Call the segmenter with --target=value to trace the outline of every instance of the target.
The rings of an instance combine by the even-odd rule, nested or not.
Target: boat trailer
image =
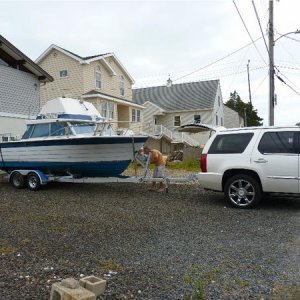
[[[83,177],[77,178],[72,174],[64,176],[54,176],[50,174],[46,174],[39,170],[14,170],[9,173],[8,178],[9,181],[13,187],[20,189],[26,186],[33,191],[39,190],[43,186],[50,182],[75,183],[112,183],[116,182],[123,183],[134,183],[157,182],[163,182],[165,187],[165,192],[168,193],[169,184],[177,182],[177,183],[184,182],[196,182],[197,180],[196,174],[192,174],[191,176],[184,178],[170,178],[166,177],[162,178],[154,178],[150,176],[150,171],[149,167],[150,161],[150,156],[145,157],[145,156],[141,154],[137,154],[134,161],[140,164],[144,169],[144,174],[141,176],[128,176],[106,177]]]

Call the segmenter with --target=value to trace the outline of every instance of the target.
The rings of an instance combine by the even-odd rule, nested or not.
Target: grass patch
[[[180,170],[191,171],[195,171],[199,172],[200,170],[200,164],[198,160],[184,160],[186,161],[174,162],[168,162],[167,164],[167,168],[173,170]]]
[[[192,171],[199,172],[201,169],[199,160],[184,160],[186,161],[172,162],[167,162],[166,167],[166,169],[175,170]],[[137,164],[135,164],[134,162],[129,164],[128,169],[129,169],[133,170],[137,168],[137,169],[142,168],[141,165]],[[149,169],[153,170],[155,167],[155,165],[151,163],[149,166]]]
[[[115,259],[110,259],[106,260],[103,260],[99,261],[100,266],[100,270],[103,272],[107,272],[111,271],[118,272],[124,271],[125,268],[124,267],[117,263]]]
[[[183,279],[185,284],[192,290],[187,294],[183,294],[183,299],[186,300],[191,300],[189,299],[198,300],[204,300],[205,298],[205,290],[210,282],[215,280],[221,272],[220,269],[213,269],[208,272],[204,272],[204,271],[200,266],[196,265],[192,265],[187,271]]]
[[[275,296],[271,299],[275,300],[279,300],[283,299],[290,300],[300,299],[300,290],[299,286],[292,285],[276,284],[274,287]]]
[[[3,255],[10,254],[16,252],[17,249],[10,245],[8,241],[4,240],[0,240],[0,253]]]

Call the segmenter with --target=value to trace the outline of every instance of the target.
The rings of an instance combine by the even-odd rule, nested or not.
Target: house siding
[[[145,106],[144,112],[143,117],[144,115],[143,123],[153,125],[154,123],[154,116],[157,115],[161,114],[161,110],[160,109],[149,102],[146,102],[144,106]]]
[[[41,105],[45,104],[46,102],[50,100],[58,97],[62,97],[66,96],[72,98],[79,99],[84,92],[83,87],[83,75],[82,66],[79,62],[72,58],[57,50],[53,49],[49,53],[38,65],[48,72],[54,79],[54,81],[45,85],[41,87]],[[68,69],[68,77],[64,78],[60,78],[59,71],[64,69]]]
[[[38,114],[40,109],[39,99],[40,93],[40,84],[37,78],[33,75],[29,73],[25,72],[12,68],[0,65],[0,113],[16,114],[26,116],[34,116]]]
[[[114,58],[112,57],[108,57],[110,58],[106,58],[106,60],[111,66],[114,70],[116,72],[117,76],[112,76],[112,77],[110,89],[109,95],[110,94],[116,97],[120,97],[130,101],[132,101],[132,85],[129,79],[116,62]],[[119,85],[119,78],[121,74],[124,78],[124,96],[120,96]]]
[[[157,117],[159,124],[161,124],[171,130],[175,130],[179,127],[178,126],[174,126],[174,117],[176,116],[180,116],[181,124],[182,125],[194,123],[194,115],[201,115],[201,122],[204,123],[208,123],[211,119],[211,114],[212,110],[196,110],[192,112],[170,112],[165,114],[167,115],[159,116]]]
[[[243,120],[236,111],[235,111],[231,109],[225,105],[224,104],[225,117],[225,121],[224,126],[227,128],[235,128],[239,127],[244,126]]]
[[[2,117],[0,112],[0,135],[4,135],[21,137],[25,131],[26,127],[26,119],[22,118],[10,117]],[[1,141],[1,136],[0,138],[0,143]]]

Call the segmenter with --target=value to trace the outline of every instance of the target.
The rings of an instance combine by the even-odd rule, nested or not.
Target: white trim
[[[54,44],[51,44],[35,61],[35,63],[39,64],[44,58],[45,56],[49,54],[52,49],[54,49],[61,52],[70,57],[78,61],[82,64],[85,64],[86,62],[78,57],[66,51],[58,46]]]
[[[121,69],[123,69],[125,74],[130,80],[132,84],[134,84],[134,80],[126,69],[116,56],[114,53],[104,54],[106,55],[100,55],[90,59],[84,60],[83,60],[78,57],[74,55],[73,55],[60,47],[54,44],[51,44],[35,61],[36,64],[38,64],[49,54],[52,49],[59,51],[72,58],[79,62],[81,64],[88,64],[91,62],[98,60],[102,60],[104,63],[112,73],[112,75],[116,76],[116,72],[113,69],[107,62],[105,58],[109,57],[113,57]]]
[[[163,113],[164,113],[168,112],[166,111],[157,105],[151,102],[151,101],[147,101],[143,104],[146,105],[144,104],[148,103],[158,109]]]
[[[192,112],[196,112],[200,111],[198,112],[208,111],[212,111],[215,109],[211,108],[206,108],[208,109],[197,109],[181,110],[173,110],[165,111],[165,113],[179,113]]]
[[[31,116],[31,117],[27,115],[15,114],[0,112],[0,118],[3,117],[13,118],[26,119],[34,119],[37,117],[35,116]]]
[[[104,64],[108,70],[109,71],[110,71],[112,76],[116,76],[117,74],[107,61],[106,62],[105,58],[101,57],[97,59],[97,60],[99,59],[104,62]]]
[[[99,58],[104,59],[109,57],[113,57],[121,69],[123,69],[126,75],[130,80],[133,85],[135,82],[134,80],[126,69],[120,61],[116,56],[114,53],[110,53],[108,54],[107,54],[97,57],[87,60],[86,59],[86,63],[89,63],[99,59]]]
[[[116,103],[122,104],[131,107],[136,107],[141,109],[145,109],[145,107],[141,105],[131,102],[130,103],[126,101],[114,98],[109,96],[98,94],[92,94],[88,95],[83,95],[80,97],[84,99],[93,98],[102,98],[106,100],[114,101]]]

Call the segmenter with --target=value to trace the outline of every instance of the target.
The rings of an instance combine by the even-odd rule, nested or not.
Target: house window
[[[194,115],[194,124],[200,124],[201,122],[201,115]]]
[[[101,105],[102,107],[102,116],[106,118],[107,119],[113,119],[114,115],[114,106],[113,104],[106,101],[104,103],[103,101]]]
[[[218,125],[218,115],[216,115],[216,125]]]
[[[120,95],[123,96],[125,95],[125,83],[124,78],[121,74],[119,84]]]
[[[223,118],[221,118],[221,126],[223,126]]]
[[[181,126],[181,123],[180,116],[174,116],[174,126]]]
[[[101,69],[99,65],[97,65],[96,68],[95,72],[96,84],[96,88],[102,89],[101,88]]]
[[[62,78],[68,77],[68,70],[64,69],[66,70],[60,70],[59,74],[61,79]]]
[[[132,121],[135,122],[140,122],[140,110],[136,109],[132,109]]]
[[[218,106],[220,106],[220,96],[218,96]]]

